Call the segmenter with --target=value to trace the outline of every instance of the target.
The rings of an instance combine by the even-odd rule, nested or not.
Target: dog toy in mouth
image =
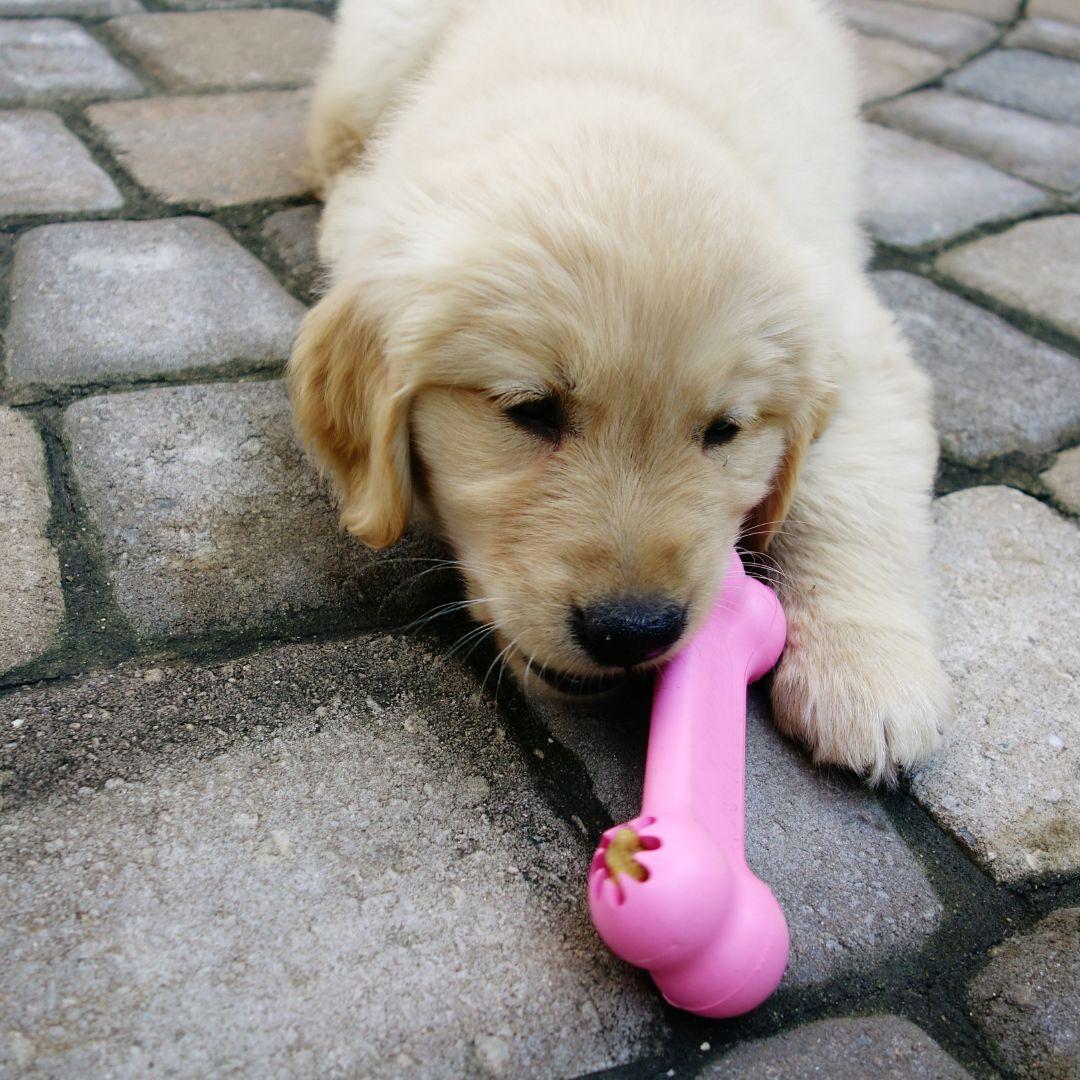
[[[787,920],[769,888],[746,867],[744,848],[746,686],[773,668],[784,646],[787,626],[778,599],[767,586],[747,576],[738,555],[733,552],[724,586],[704,627],[658,676],[650,725],[642,815],[605,832],[590,866],[588,888],[590,912],[600,936],[620,958],[648,970],[669,1004],[707,1017],[733,1017],[752,1010],[773,994],[786,968],[789,944]]]

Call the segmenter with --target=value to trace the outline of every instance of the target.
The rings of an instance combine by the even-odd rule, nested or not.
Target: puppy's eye
[[[702,436],[703,446],[707,450],[719,447],[730,442],[739,434],[740,430],[738,425],[726,417],[719,417],[706,427]]]
[[[565,428],[565,417],[559,401],[551,394],[544,397],[523,401],[508,407],[504,410],[507,417],[519,427],[539,437],[551,442],[558,442]]]

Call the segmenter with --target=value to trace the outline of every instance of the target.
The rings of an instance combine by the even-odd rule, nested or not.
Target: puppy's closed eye
[[[566,429],[566,417],[562,405],[553,393],[542,397],[522,401],[509,406],[504,409],[505,416],[520,428],[550,443],[557,444],[561,439]]]
[[[728,417],[719,417],[710,423],[704,430],[702,434],[702,443],[705,450],[717,448],[731,442],[740,432],[740,426]]]

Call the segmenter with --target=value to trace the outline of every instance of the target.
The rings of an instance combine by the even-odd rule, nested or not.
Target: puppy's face
[[[371,329],[343,282],[309,317],[291,364],[291,387],[300,429],[338,482],[345,526],[378,547],[394,541],[406,524],[414,488],[459,557],[477,621],[489,624],[504,658],[527,684],[580,694],[605,689],[630,668],[651,665],[668,654],[705,618],[724,574],[730,547],[747,527],[761,547],[786,511],[801,458],[821,418],[828,388],[820,370],[820,349],[796,275],[770,252],[745,243],[720,267],[708,242],[672,249],[593,252],[563,239],[465,258],[413,307],[397,336]]]

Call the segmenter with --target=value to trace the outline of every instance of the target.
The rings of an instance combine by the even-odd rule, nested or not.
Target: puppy
[[[288,374],[298,431],[338,490],[343,527],[374,548],[393,544],[418,512],[456,549],[477,620],[490,626],[508,663],[524,682],[575,694],[608,688],[628,669],[656,664],[694,632],[714,601],[733,542],[775,563],[791,636],[771,689],[777,724],[806,743],[818,761],[842,764],[877,782],[922,759],[937,744],[949,689],[933,650],[927,607],[928,496],[937,456],[926,382],[868,284],[856,210],[860,136],[851,59],[844,31],[823,4],[808,0],[342,0],[332,49],[315,89],[309,131],[310,156],[326,204],[319,242],[329,287],[303,323]]]

